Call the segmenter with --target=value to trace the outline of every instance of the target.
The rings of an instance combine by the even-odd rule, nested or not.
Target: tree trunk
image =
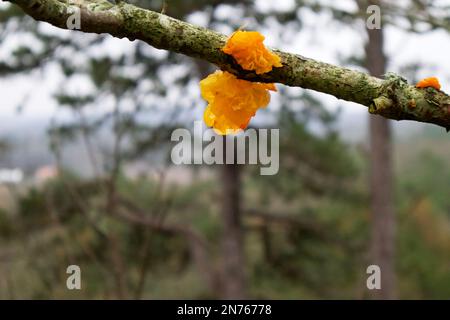
[[[246,299],[246,293],[245,265],[244,248],[244,237],[241,218],[241,203],[240,194],[241,190],[240,171],[239,165],[235,164],[225,164],[221,166],[221,182],[223,186],[222,205],[222,219],[223,223],[222,236],[222,277],[221,281],[223,289],[222,298],[227,299]],[[226,137],[224,137],[224,164],[226,157]],[[228,138],[233,140],[233,137]]]
[[[393,202],[393,179],[391,134],[390,121],[377,115],[371,115],[369,120],[370,126],[370,192],[372,229],[371,232],[371,263],[379,266],[381,270],[381,289],[371,291],[372,297],[380,299],[393,299],[396,297],[395,292],[395,265],[394,261],[395,249],[395,216]],[[384,74],[386,69],[386,60],[383,49],[383,33],[382,29],[367,29],[368,37],[368,42],[366,46],[366,51],[367,67],[371,75],[381,78]],[[371,0],[369,4],[381,5],[378,0]]]

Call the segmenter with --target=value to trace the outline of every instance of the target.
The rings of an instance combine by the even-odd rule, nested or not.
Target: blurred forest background
[[[144,43],[115,39],[109,36],[63,31],[25,16],[17,6],[0,3],[0,110],[14,105],[15,115],[1,116],[0,133],[0,299],[34,298],[155,299],[175,298],[356,299],[379,298],[450,299],[450,136],[441,128],[415,123],[393,123],[364,114],[347,112],[364,108],[305,90],[280,86],[268,108],[259,112],[251,127],[280,128],[280,172],[273,176],[260,176],[258,166],[172,166],[170,159],[170,135],[175,128],[192,128],[193,121],[200,120],[206,103],[200,99],[198,82],[214,69],[207,63],[151,48]],[[409,0],[384,2],[359,0],[331,1],[295,0],[265,1],[206,0],[126,1],[228,34],[241,27],[262,32],[270,45],[382,76],[386,70],[398,72],[412,83],[425,76],[439,75],[445,90],[450,91],[448,52],[440,48],[450,41],[450,1]],[[409,39],[422,39],[435,34],[433,50],[442,58],[414,59],[425,46],[415,47],[410,59],[395,59]],[[382,266],[383,289],[375,293],[366,289],[366,267],[372,263]],[[382,30],[368,31],[365,27],[368,4],[382,5]],[[66,289],[66,267],[74,263],[82,267],[82,291]],[[54,110],[35,101],[34,91],[46,91]],[[29,110],[42,115],[40,122],[21,122]],[[26,90],[26,94],[10,92],[10,83]],[[393,49],[391,45],[396,38],[401,45]],[[50,79],[55,85],[40,87]]]

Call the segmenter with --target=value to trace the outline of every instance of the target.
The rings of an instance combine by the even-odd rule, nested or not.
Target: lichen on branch
[[[97,1],[77,0],[6,0],[19,6],[29,15],[37,20],[47,22],[57,27],[67,28],[66,23],[71,14],[69,7],[75,5],[80,8],[81,20],[81,31],[91,33],[106,33],[119,38],[127,38],[131,40],[141,40],[154,47],[202,59],[216,65],[221,69],[229,72],[241,79],[257,82],[280,83],[290,86],[305,88],[332,95],[339,99],[354,102],[368,107],[370,112],[390,119],[401,120],[411,120],[435,124],[450,130],[450,96],[432,87],[420,88],[410,85],[400,76],[389,74],[384,80],[373,77],[365,73],[321,62],[295,54],[271,50],[281,58],[282,66],[264,74],[257,74],[253,71],[244,70],[234,59],[221,50],[227,40],[226,36],[211,30],[190,24],[153,11],[147,10],[122,2],[116,5],[104,0]]]

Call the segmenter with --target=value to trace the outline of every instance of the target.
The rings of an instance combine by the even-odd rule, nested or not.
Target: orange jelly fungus
[[[421,88],[432,87],[438,90],[440,90],[441,86],[438,79],[435,77],[428,77],[430,78],[426,78],[418,82],[416,85],[417,88]]]
[[[281,58],[277,55],[266,48],[263,43],[265,37],[258,32],[254,31],[240,31],[240,30],[233,33],[229,38],[226,44],[223,48],[222,51],[234,57],[234,58],[244,70],[254,71],[258,74],[263,74],[271,71],[273,67],[282,67]]]
[[[266,107],[270,101],[270,95],[269,90],[276,91],[275,84],[268,84],[252,82],[238,79],[230,73],[221,71],[217,71],[200,82],[200,86],[202,97],[209,103],[204,113],[204,120],[207,126],[212,127],[219,134],[223,135],[237,132],[246,128],[250,120],[259,108]]]

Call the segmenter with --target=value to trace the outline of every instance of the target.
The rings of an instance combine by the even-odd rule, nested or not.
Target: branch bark
[[[73,13],[73,6],[80,7],[81,23],[81,31],[89,33],[106,33],[119,38],[127,38],[131,40],[141,40],[156,48],[167,50],[208,61],[222,69],[250,81],[280,83],[290,86],[305,88],[332,95],[339,99],[354,102],[368,107],[370,112],[393,120],[411,120],[434,124],[445,128],[450,132],[450,96],[433,88],[419,89],[407,83],[402,77],[390,73],[382,80],[365,73],[321,62],[295,54],[274,50],[281,57],[283,66],[263,75],[257,75],[253,72],[243,70],[232,57],[220,51],[226,41],[226,36],[211,30],[193,25],[158,13],[121,2],[116,6],[105,0],[6,0],[19,6],[34,19],[47,22],[59,28],[67,29],[67,21]]]

